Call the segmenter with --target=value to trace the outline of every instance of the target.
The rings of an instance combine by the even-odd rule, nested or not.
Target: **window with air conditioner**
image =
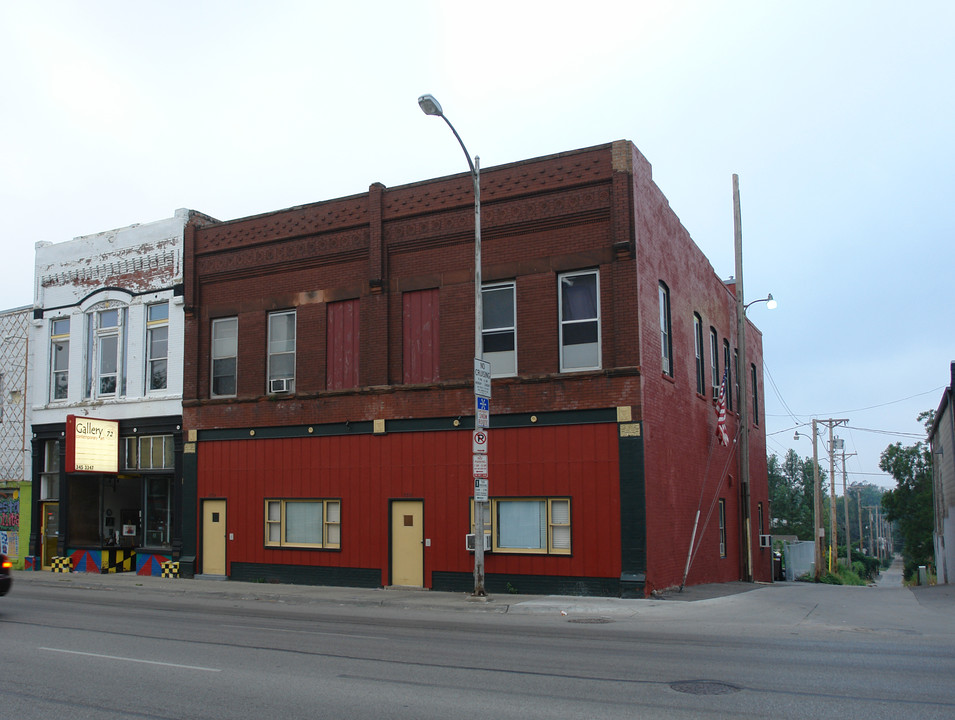
[[[296,316],[295,311],[284,311],[270,314],[268,326],[268,390],[269,394],[293,393],[295,388]]]

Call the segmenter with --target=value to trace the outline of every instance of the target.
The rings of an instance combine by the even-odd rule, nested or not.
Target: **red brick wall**
[[[690,237],[651,178],[650,164],[629,142],[620,142],[482,170],[482,268],[484,281],[516,279],[518,377],[494,380],[493,413],[509,414],[629,406],[643,426],[647,498],[648,590],[680,584],[696,510],[702,508],[702,545],[689,574],[689,583],[734,580],[741,578],[739,481],[735,457],[716,443],[713,400],[696,394],[692,314],[696,312],[736,347],[735,300]],[[364,194],[188,230],[186,240],[186,364],[183,420],[186,428],[229,428],[406,418],[450,417],[473,414],[473,193],[470,175],[465,174],[388,189],[376,183]],[[602,371],[559,374],[557,277],[562,271],[600,268]],[[424,387],[403,386],[402,294],[436,288],[440,315],[438,379]],[[325,303],[358,298],[360,311],[360,386],[353,391],[326,391]],[[295,397],[279,399],[265,397],[265,331],[268,311],[287,308],[298,310],[297,384]],[[239,316],[238,397],[226,401],[209,398],[209,328],[212,317]],[[657,290],[660,279],[671,289],[674,378],[662,378]],[[768,514],[764,436],[758,428],[751,435],[752,509],[761,501]],[[707,513],[719,496],[727,501],[727,558],[719,559],[716,511],[703,529]],[[760,334],[751,325],[747,334],[748,361],[762,368]],[[757,551],[757,579],[768,579],[771,559]],[[738,420],[731,413],[728,432],[734,437]],[[620,524],[610,512],[605,521]]]

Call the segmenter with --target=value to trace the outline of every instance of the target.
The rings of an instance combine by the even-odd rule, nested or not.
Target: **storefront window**
[[[146,479],[146,514],[145,545],[152,547],[170,547],[170,530],[172,521],[171,504],[170,479],[165,477],[152,477]]]

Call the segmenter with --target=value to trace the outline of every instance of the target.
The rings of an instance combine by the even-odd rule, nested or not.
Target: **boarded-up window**
[[[327,304],[327,375],[326,382],[328,390],[338,390],[358,387],[359,380],[359,300],[349,300]]]
[[[403,299],[403,383],[415,383],[432,382],[439,379],[439,293],[437,288],[405,293]]]

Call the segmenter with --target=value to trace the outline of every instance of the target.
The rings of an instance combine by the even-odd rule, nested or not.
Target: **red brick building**
[[[391,188],[374,183],[367,193],[226,222],[190,226],[185,237],[186,353],[184,372],[184,497],[196,497],[195,527],[184,529],[183,570],[238,579],[373,586],[401,584],[444,590],[471,590],[473,558],[464,541],[472,526],[472,471],[474,298],[473,191],[468,173]],[[486,587],[491,591],[638,595],[681,584],[697,510],[701,518],[688,584],[737,580],[745,576],[741,496],[735,447],[738,402],[749,402],[754,579],[770,580],[772,554],[755,540],[768,524],[761,335],[752,325],[747,333],[748,377],[756,379],[755,392],[741,399],[737,379],[735,301],[653,183],[649,163],[630,142],[619,142],[481,170],[484,346],[493,373],[489,443],[489,515]],[[728,365],[728,447],[718,443],[714,391]]]

